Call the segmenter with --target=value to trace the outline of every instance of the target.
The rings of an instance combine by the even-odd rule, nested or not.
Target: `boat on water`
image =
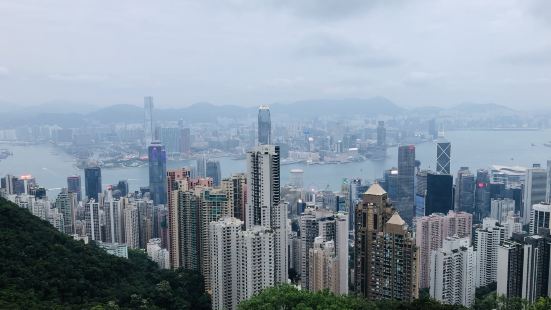
[[[7,149],[0,149],[0,159],[4,159],[8,158],[8,157],[13,155],[14,154]]]
[[[551,147],[551,140],[550,142],[544,143],[544,146],[549,147]]]

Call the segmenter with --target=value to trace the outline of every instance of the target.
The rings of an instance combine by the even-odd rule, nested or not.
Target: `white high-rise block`
[[[468,238],[460,238],[448,237],[443,242],[442,248],[432,252],[431,256],[430,291],[431,297],[443,303],[453,305],[459,304],[469,308],[474,303],[475,297],[475,285],[476,263],[475,254]]]

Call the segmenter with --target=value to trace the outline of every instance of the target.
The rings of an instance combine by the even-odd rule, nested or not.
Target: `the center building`
[[[369,188],[356,208],[355,243],[355,285],[357,293],[371,300],[392,299],[403,301],[411,301],[418,298],[418,256],[414,238],[406,223],[388,201],[388,195],[380,185],[376,183]]]

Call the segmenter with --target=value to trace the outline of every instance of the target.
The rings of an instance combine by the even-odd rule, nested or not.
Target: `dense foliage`
[[[129,251],[129,259],[119,258],[108,254],[95,246],[76,241],[54,229],[50,224],[32,215],[28,211],[0,198],[0,309],[46,309],[59,308],[90,309],[156,308],[169,309],[210,309],[210,301],[204,290],[201,276],[196,273],[182,270],[176,271],[161,270],[141,251]]]
[[[376,310],[380,309],[389,310],[411,310],[416,309],[443,310],[466,309],[460,306],[455,306],[443,305],[433,300],[427,299],[419,299],[413,302],[383,301],[372,302],[365,299],[353,296],[338,296],[327,291],[319,292],[312,292],[299,290],[292,286],[288,285],[282,285],[277,287],[265,289],[264,291],[239,305],[239,310],[251,310],[255,309],[266,310],[286,310],[291,309],[296,310],[317,309],[355,309]]]

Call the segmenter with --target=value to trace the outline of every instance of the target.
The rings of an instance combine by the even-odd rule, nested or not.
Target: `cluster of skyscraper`
[[[410,301],[418,297],[420,289],[429,289],[431,297],[445,303],[472,306],[476,288],[497,282],[497,293],[509,297],[520,297],[532,302],[551,293],[551,239],[550,230],[551,160],[545,170],[538,165],[528,168],[495,166],[488,170],[478,170],[475,175],[466,167],[460,168],[454,181],[451,171],[451,144],[440,136],[436,143],[436,171],[422,170],[415,156],[415,145],[398,146],[398,166],[386,171],[381,179],[370,185],[358,178],[345,181],[341,192],[304,190],[301,169],[292,169],[291,185],[280,185],[280,147],[272,141],[270,109],[262,105],[258,112],[257,145],[246,153],[247,171],[222,179],[219,162],[200,156],[194,168],[167,169],[167,146],[156,138],[153,116],[153,98],[145,97],[144,140],[147,145],[149,168],[149,186],[130,193],[126,180],[103,189],[100,167],[87,167],[84,172],[84,195],[81,194],[81,176],[70,176],[53,204],[46,198],[46,190],[38,186],[31,176],[1,178],[1,194],[75,238],[99,242],[111,254],[126,256],[125,247],[146,249],[149,256],[163,268],[184,268],[201,272],[214,309],[235,309],[240,302],[270,286],[291,281],[310,291],[329,290],[337,294],[348,294],[351,287],[355,293],[372,300],[387,299]],[[377,145],[386,153],[386,130],[380,121],[377,131]]]

